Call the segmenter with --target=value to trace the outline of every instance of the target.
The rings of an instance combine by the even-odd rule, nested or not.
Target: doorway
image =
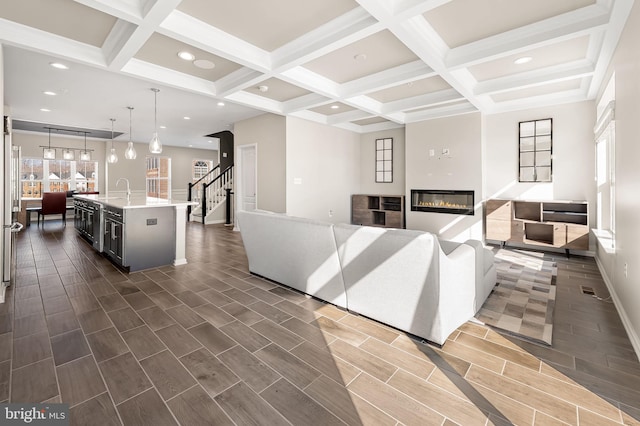
[[[238,179],[237,186],[237,195],[236,210],[252,211],[256,209],[257,205],[257,144],[237,146],[237,164],[238,168],[237,175]]]

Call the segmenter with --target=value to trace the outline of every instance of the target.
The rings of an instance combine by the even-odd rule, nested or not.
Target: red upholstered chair
[[[37,210],[38,216],[38,227],[40,224],[40,217],[43,216],[43,227],[44,225],[44,216],[54,214],[62,214],[63,225],[67,226],[66,225],[66,192],[47,192],[43,193],[41,209]]]

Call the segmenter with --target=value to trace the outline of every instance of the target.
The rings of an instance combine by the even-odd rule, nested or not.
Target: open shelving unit
[[[520,243],[545,247],[564,248],[568,254],[570,249],[585,251],[589,249],[589,210],[587,201],[539,201],[492,199],[486,202],[485,209],[486,239],[500,241],[503,245],[507,243]]]
[[[354,194],[352,197],[352,224],[371,226],[399,228],[405,228],[405,197],[400,195],[378,195]]]

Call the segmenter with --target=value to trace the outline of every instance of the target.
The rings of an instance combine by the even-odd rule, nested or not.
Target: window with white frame
[[[206,175],[212,170],[213,166],[213,160],[193,160],[192,167],[192,178],[194,183]]]
[[[615,122],[615,74],[609,82],[598,105],[597,112],[598,118],[594,129],[595,137],[596,171],[596,227],[601,235],[607,235],[611,240],[612,247],[614,246],[615,236]]]
[[[66,191],[89,192],[94,192],[98,190],[98,163],[93,161],[50,160],[39,158],[23,158],[21,164],[21,176],[22,198],[41,198],[43,192],[59,192]]]
[[[146,156],[146,193],[148,197],[167,199],[171,199],[171,157]]]

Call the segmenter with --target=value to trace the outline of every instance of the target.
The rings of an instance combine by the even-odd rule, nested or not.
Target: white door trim
[[[257,142],[253,144],[240,145],[236,147],[235,159],[236,161],[235,186],[236,190],[236,196],[234,197],[235,211],[243,210],[243,201],[244,196],[243,189],[244,169],[242,151],[249,149],[253,149],[255,154],[254,159],[254,163],[255,171],[254,175],[255,201],[257,208],[258,202],[258,184],[257,180],[258,172],[258,147]],[[234,230],[238,230],[237,220],[234,227]]]

